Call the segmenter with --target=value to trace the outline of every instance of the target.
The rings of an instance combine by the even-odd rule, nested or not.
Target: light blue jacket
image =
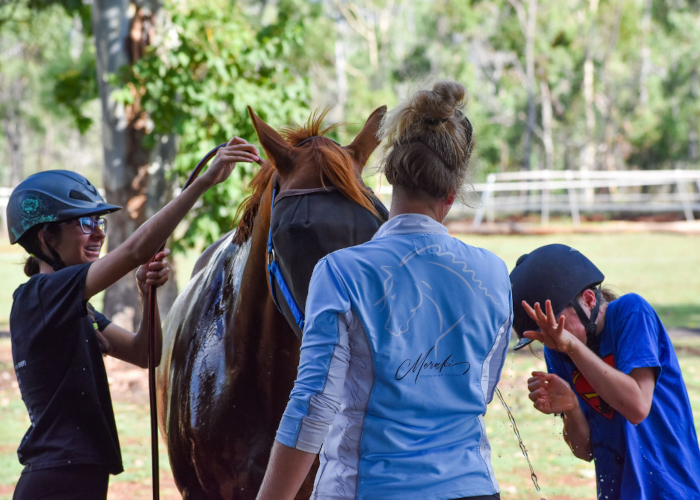
[[[405,213],[386,222],[369,243],[331,253],[317,264],[310,283],[298,376],[275,440],[287,446],[312,453],[320,453],[321,462],[312,498],[326,499],[441,500],[498,493],[499,489],[490,462],[490,450],[483,419],[503,367],[511,331],[512,313],[509,276],[504,262],[489,251],[471,247],[448,235],[446,227],[427,216]]]

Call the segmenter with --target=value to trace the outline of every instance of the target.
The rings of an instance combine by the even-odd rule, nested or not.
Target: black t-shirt
[[[65,268],[55,273],[34,275],[14,292],[10,323],[13,361],[21,393],[32,423],[18,449],[18,456],[26,471],[73,464],[98,464],[107,466],[112,475],[123,471],[120,449],[107,377],[100,347],[88,306],[83,297],[85,282],[90,263]],[[95,310],[93,314],[99,330],[104,329],[110,322]]]

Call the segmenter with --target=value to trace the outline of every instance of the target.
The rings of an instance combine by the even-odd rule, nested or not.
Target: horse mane
[[[314,147],[312,151],[312,161],[319,165],[321,181],[323,185],[329,184],[336,187],[345,197],[366,209],[377,217],[379,215],[372,201],[368,190],[362,181],[355,173],[351,156],[341,147],[329,141],[324,141]],[[276,172],[276,166],[268,159],[250,182],[249,187],[253,193],[238,207],[234,220],[240,219],[233,240],[233,244],[241,244],[247,241],[252,235],[254,221],[257,215],[264,191]],[[290,145],[295,146],[306,139],[317,136],[323,136],[327,133],[337,128],[340,124],[334,124],[322,129],[322,123],[331,108],[326,108],[314,112],[305,125],[294,128],[290,127],[282,129],[280,133]]]

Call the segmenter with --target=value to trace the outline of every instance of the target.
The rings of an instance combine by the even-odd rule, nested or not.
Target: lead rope
[[[148,352],[149,365],[148,369],[149,389],[151,432],[152,483],[153,485],[153,500],[159,500],[159,461],[158,438],[157,415],[156,382],[155,372],[157,355],[155,347],[156,341],[156,326],[155,322],[156,312],[156,288],[153,284],[150,289],[149,299],[148,318],[149,333]],[[223,143],[213,149],[202,158],[193,171],[181,191],[181,192],[188,188],[197,177],[202,169],[221,147],[227,146],[227,143]],[[164,250],[165,246],[164,242],[156,254]],[[154,262],[155,255],[149,262]]]

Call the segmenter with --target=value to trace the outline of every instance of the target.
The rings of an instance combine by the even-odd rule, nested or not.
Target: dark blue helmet
[[[512,290],[514,317],[513,327],[519,339],[515,347],[516,351],[532,342],[523,336],[524,331],[535,330],[539,328],[522,307],[523,300],[532,306],[538,301],[543,309],[546,300],[550,300],[556,317],[569,305],[573,306],[587,331],[590,324],[594,330],[597,313],[597,304],[590,318],[584,314],[576,300],[577,296],[586,289],[599,285],[604,279],[602,272],[585,256],[573,248],[560,244],[549,244],[520,257],[510,275]]]
[[[93,185],[83,176],[73,172],[62,170],[52,170],[34,174],[23,181],[13,190],[8,203],[6,214],[11,245],[15,243],[32,227],[44,223],[68,220],[80,217],[115,212],[122,207],[107,204]]]

